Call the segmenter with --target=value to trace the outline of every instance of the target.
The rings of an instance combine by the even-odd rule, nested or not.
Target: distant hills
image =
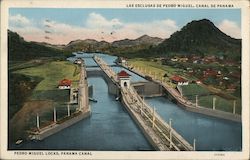
[[[192,54],[207,55],[212,54],[219,55],[223,55],[227,57],[233,57],[237,58],[237,57],[241,56],[241,40],[232,38],[221,31],[210,21],[206,19],[201,19],[203,20],[193,21],[189,23],[180,30],[171,35],[171,37],[163,41],[156,49],[159,53],[163,54],[166,52],[170,52],[186,54]]]
[[[143,45],[156,45],[160,44],[163,40],[163,39],[156,37],[151,37],[147,35],[144,35],[138,38],[133,40],[127,39],[116,41],[114,41],[111,45],[115,47],[129,47]]]
[[[69,51],[73,52],[77,51],[96,52],[103,52],[111,54],[118,53],[122,54],[129,50],[129,52],[134,52],[142,49],[146,49],[150,47],[148,46],[155,46],[159,44],[163,41],[163,39],[155,37],[151,37],[147,35],[144,35],[136,39],[130,40],[132,39],[127,39],[116,41],[115,41],[111,43],[104,41],[98,41],[91,39],[82,40],[78,40],[72,41],[63,48],[67,51]]]
[[[64,49],[67,51],[75,52],[76,51],[87,51],[92,52],[105,49],[105,48],[109,47],[110,44],[108,42],[104,41],[99,41],[101,42],[91,39],[88,39],[84,40],[78,40],[72,41],[66,45],[65,45]]]
[[[23,39],[24,38],[20,36],[16,33],[8,30],[8,59],[11,60],[26,60],[38,58],[43,57],[62,57],[63,55],[63,51],[55,48],[50,47],[40,44],[36,42],[28,42]]]
[[[127,39],[116,41],[110,43],[103,41],[99,42],[94,40],[79,40],[71,42],[67,45],[66,45],[65,49],[69,51],[76,51],[80,50],[93,52],[98,51],[110,54],[114,54],[120,56],[131,57],[142,57],[163,56],[174,55],[178,54],[187,55],[192,54],[205,56],[206,55],[213,55],[222,56],[228,59],[240,60],[241,56],[241,40],[233,38],[227,35],[221,31],[210,21],[206,19],[201,20],[193,21],[184,26],[181,30],[174,33],[169,38],[164,40],[160,38],[144,35],[138,38],[133,40]]]
[[[21,37],[16,33],[9,31],[9,51],[13,54],[13,58],[26,58],[32,56],[55,56],[62,54],[70,56],[72,52],[78,51],[93,52],[101,52],[114,55],[128,57],[139,57],[166,56],[179,54],[190,55],[188,54],[203,55],[214,55],[223,56],[228,59],[240,60],[241,56],[241,40],[232,38],[221,31],[210,21],[206,19],[201,20],[193,21],[184,26],[181,30],[174,33],[167,39],[163,39],[156,37],[151,37],[147,35],[144,35],[136,39],[126,39],[115,41],[111,43],[104,41],[98,41],[91,39],[82,40],[78,40],[72,41],[66,45],[54,45],[46,43],[32,42],[27,42]]]

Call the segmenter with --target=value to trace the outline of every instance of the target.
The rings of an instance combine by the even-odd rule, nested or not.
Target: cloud
[[[10,15],[9,18],[9,25],[13,27],[29,27],[27,26],[31,25],[31,21],[27,18],[19,14],[15,15]]]
[[[127,38],[132,39],[134,39],[145,34],[152,36],[163,38],[168,38],[171,34],[179,29],[176,24],[176,22],[170,19],[158,20],[147,22],[135,23],[134,21],[133,23],[129,22],[124,22],[119,19],[116,18],[109,20],[104,17],[100,14],[96,13],[91,13],[87,19],[86,23],[86,27],[90,29],[98,30],[102,32],[101,36],[105,38],[105,40],[109,41],[113,41]],[[109,34],[112,33],[112,35]]]
[[[149,22],[139,23],[129,23],[125,25],[124,26],[120,31],[120,34],[124,35],[123,36],[123,37],[127,36],[131,38],[136,38],[142,35],[146,34],[150,36],[153,36],[163,38],[169,38],[171,34],[179,29],[176,24],[175,21],[168,19],[164,19],[166,20],[157,20]]]
[[[46,42],[56,44],[66,44],[73,40],[80,39],[95,39],[100,41],[103,40],[110,42],[127,38],[134,39],[145,34],[152,36],[163,38],[168,38],[171,34],[179,29],[174,20],[168,19],[158,20],[146,22],[124,22],[118,18],[108,19],[100,14],[94,12],[89,14],[85,22],[80,26],[72,25],[59,22],[52,20],[48,20],[32,21],[25,17],[19,14],[14,16],[10,16],[9,20],[10,22],[10,29],[17,32],[27,40],[32,41]],[[46,39],[45,36],[50,37],[50,39]],[[44,31],[50,31],[47,33]]]
[[[241,30],[240,26],[238,26],[236,22],[225,19],[218,25],[218,27],[221,31],[234,38],[236,38],[240,39],[241,37]]]
[[[98,14],[94,12],[92,13],[90,13],[87,19],[86,23],[86,27],[89,28],[95,28],[95,29],[99,28],[106,29],[119,28],[123,26],[122,22],[118,19],[114,18],[115,19],[108,20],[100,14]]]

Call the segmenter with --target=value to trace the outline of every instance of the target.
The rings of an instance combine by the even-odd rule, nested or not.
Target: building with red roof
[[[123,77],[122,78],[126,77],[130,77],[132,75],[129,75],[126,71],[122,70],[117,74],[119,78]]]
[[[130,86],[130,78],[131,74],[130,76],[126,71],[122,70],[117,74],[118,78],[118,79],[120,83],[121,88],[122,87],[126,87]]]
[[[59,81],[58,88],[61,89],[70,89],[71,87],[72,81],[67,79],[62,79],[64,80]]]
[[[210,69],[206,69],[208,70],[203,71],[203,75],[204,77],[217,76],[218,72],[214,70]]]
[[[172,77],[171,78],[171,82],[178,85],[188,85],[189,82],[187,82],[189,81],[179,76],[175,75]]]

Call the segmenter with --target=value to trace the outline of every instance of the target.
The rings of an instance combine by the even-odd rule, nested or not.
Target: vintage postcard
[[[83,0],[70,1],[66,0],[55,1],[43,0],[15,0],[11,1],[3,0],[1,4],[1,93],[1,146],[0,159],[7,159],[249,159],[249,60],[250,12],[248,0],[202,1],[196,0],[184,1],[164,0],[166,1],[98,0],[91,1]]]

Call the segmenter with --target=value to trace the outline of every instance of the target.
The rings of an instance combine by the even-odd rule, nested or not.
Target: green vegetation
[[[184,97],[185,97],[192,102],[195,103],[196,97],[196,95],[198,95],[199,101],[199,105],[204,107],[211,108],[212,108],[213,102],[213,97],[217,97],[216,105],[216,109],[228,112],[232,112],[233,110],[233,100],[236,100],[236,112],[237,114],[241,114],[241,99],[226,93],[223,93],[223,94],[216,90],[216,91],[208,89],[211,87],[205,87],[197,84],[191,83],[190,84],[185,86],[181,86],[182,92]],[[155,74],[158,79],[161,79],[163,76],[165,81],[166,82],[174,87],[176,87],[176,85],[172,85],[173,84],[169,82],[169,78],[173,75],[176,74],[181,76],[189,80],[189,81],[196,80],[196,78],[187,74],[183,72],[185,68],[181,68],[164,65],[161,64],[161,61],[155,59],[153,60],[146,59],[141,58],[137,58],[133,59],[129,59],[127,64],[131,65],[137,69],[141,70],[141,72],[145,73],[145,68],[146,70],[146,74],[148,75],[150,71],[152,77]]]
[[[179,86],[181,87],[183,96],[188,97],[192,99],[196,98],[195,97],[195,95],[206,95],[210,94],[210,91],[203,87],[199,85],[195,84],[188,84],[190,85]]]
[[[41,80],[41,78],[37,77],[31,77],[20,74],[17,74],[9,73],[8,80],[9,78],[8,84],[9,82],[8,95],[8,102],[9,106],[8,111],[9,119],[11,119],[14,115],[15,113],[19,111],[25,101],[27,97],[31,96],[32,91],[35,87]],[[23,96],[20,96],[21,95]]]
[[[15,61],[17,60],[13,61],[8,61],[8,68],[9,72],[13,72],[14,71],[23,69],[27,68],[34,67],[41,65],[42,65],[49,62],[55,60],[52,58],[40,58],[36,59],[28,60]]]
[[[76,65],[72,65],[70,62],[62,61],[52,61],[54,62],[49,62],[43,65],[38,66],[36,67],[32,67],[15,71],[14,73],[22,74],[28,76],[35,77],[39,77],[43,79],[35,88],[32,94],[32,99],[40,99],[38,100],[45,99],[52,99],[50,100],[60,99],[65,101],[66,100],[62,97],[66,97],[63,95],[67,95],[67,93],[64,93],[69,91],[61,90],[57,89],[58,82],[64,78],[72,80],[73,87],[75,87],[76,86],[79,79],[79,75],[80,71]]]
[[[210,95],[212,94],[216,94],[211,92],[210,91],[202,86],[195,84],[188,84],[190,85],[182,86],[181,85],[183,96],[190,100],[191,102],[196,103],[196,95],[198,95],[198,99],[199,105],[200,106],[208,108],[212,108],[213,104],[213,97],[217,98],[216,99],[216,109],[219,110],[233,113],[233,101],[236,100],[236,112],[237,114],[241,114],[241,100],[232,96],[228,95],[219,95],[221,96],[215,95]]]
[[[241,40],[232,38],[219,30],[212,22],[206,19],[195,21],[190,22],[179,31],[176,32],[171,35],[170,38],[164,40],[163,42],[156,46],[151,46],[130,52],[131,51],[124,52],[123,56],[129,58],[148,57],[166,57],[178,55],[191,55],[191,54],[203,56],[212,55],[225,57],[226,60],[232,60],[237,61],[241,60]]]
[[[144,71],[146,68],[146,71],[151,71],[151,73],[155,73],[157,75],[163,75],[167,73],[168,74],[170,75],[168,76],[175,74],[175,72],[177,72],[180,70],[167,66],[161,65],[161,62],[150,61],[146,59],[138,58],[136,59],[130,59],[128,60],[128,64],[134,66],[134,67],[138,67],[143,68]]]
[[[97,41],[92,39],[80,40],[71,41],[71,42],[62,48],[66,51],[63,51],[69,53],[68,55],[73,52],[81,51],[90,52],[100,52],[112,55],[129,57],[129,56],[133,57],[136,52],[140,50],[153,48],[152,47],[157,45],[162,42],[162,39],[156,37],[152,37],[145,35],[133,40],[129,39],[125,39],[116,41],[109,43],[105,41]]]
[[[177,86],[171,83],[170,82],[170,78],[174,75],[179,75],[188,80],[193,81],[191,80],[196,80],[194,77],[190,76],[189,76],[183,72],[183,69],[177,68],[172,67],[172,66],[163,65],[162,66],[161,61],[144,59],[140,58],[136,58],[134,59],[130,59],[128,60],[128,64],[138,68],[138,66],[141,71],[141,72],[145,73],[146,70],[146,74],[149,75],[149,70],[152,77],[155,75],[159,80],[163,80],[170,85],[175,86]]]
[[[15,113],[22,107],[23,103],[29,99],[32,100],[51,100],[60,102],[61,101],[63,102],[68,100],[69,90],[61,90],[57,89],[58,82],[63,78],[67,78],[72,80],[73,87],[76,87],[79,79],[80,67],[76,65],[72,65],[70,62],[62,61],[54,61],[47,59],[38,59],[40,60],[20,61],[10,61],[9,64],[9,97],[8,99],[10,107],[9,108],[9,118],[12,118]],[[21,92],[22,96],[19,96]]]
[[[217,98],[216,99],[216,109],[219,110],[225,111],[227,112],[231,112],[232,114],[233,110],[233,100],[228,100],[218,96],[214,95],[209,95],[211,96],[203,96],[199,97],[199,106],[202,106],[208,108],[212,108],[213,104],[213,97]],[[242,100],[238,99],[236,101],[236,112],[237,114],[241,114],[241,101]]]
[[[9,135],[10,141],[16,141],[16,139],[21,137],[25,138],[26,136],[25,131],[36,126],[36,114],[39,113],[40,119],[40,123],[41,127],[46,125],[52,123],[53,119],[53,107],[56,107],[57,111],[57,118],[61,119],[67,116],[67,106],[66,104],[69,100],[69,90],[61,90],[57,88],[58,82],[65,78],[72,80],[73,87],[78,84],[80,72],[80,66],[74,65],[67,61],[41,60],[43,61],[35,60],[31,60],[26,62],[13,62],[9,63],[9,110],[10,130]],[[70,107],[71,113],[75,112],[77,105],[71,105]]]
[[[80,67],[69,62],[63,61],[61,60],[65,58],[66,52],[59,49],[54,48],[42,45],[35,42],[27,42],[15,32],[8,31],[8,104],[9,134],[9,142],[14,142],[19,138],[25,139],[26,135],[26,130],[36,126],[36,114],[38,113],[40,117],[40,125],[43,126],[49,124],[53,121],[53,107],[57,107],[57,116],[59,120],[67,115],[67,105],[64,103],[69,101],[69,90],[59,90],[57,87],[59,81],[65,78],[72,80],[73,86],[77,85],[79,79]],[[70,107],[71,113],[75,112],[77,105],[71,105]]]
[[[206,19],[201,19],[203,20],[193,21],[189,23],[180,30],[171,35],[171,37],[160,44],[155,50],[159,54],[168,52],[172,52],[180,54],[192,54],[204,56],[205,55],[215,55],[219,56],[223,55],[226,59],[237,60],[241,60],[241,40],[231,38],[222,32],[210,21]]]
[[[44,46],[36,43],[34,42],[28,42],[26,41],[16,33],[11,31],[8,31],[8,51],[9,57],[8,55],[9,60],[19,60],[17,61],[24,60],[28,60],[35,59],[43,57],[50,57],[65,58],[63,51],[58,49],[53,48]]]

